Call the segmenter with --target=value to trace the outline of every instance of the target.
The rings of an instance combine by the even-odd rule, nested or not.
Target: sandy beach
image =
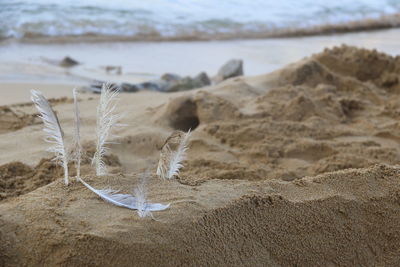
[[[381,31],[327,36],[260,40],[166,43],[37,44],[7,43],[0,46],[0,136],[0,266],[355,266],[396,266],[399,261],[400,234],[399,125],[400,58],[396,56],[399,43],[398,29]],[[43,140],[42,123],[29,99],[29,89],[40,89],[49,99],[60,120],[68,144],[72,143],[74,120],[72,88],[83,86],[93,79],[136,82],[159,76],[166,72],[193,75],[203,70],[215,75],[221,64],[232,57],[244,59],[245,74],[201,89],[170,93],[147,91],[120,94],[117,110],[126,114],[122,122],[127,125],[117,129],[105,161],[111,174],[97,177],[90,163],[94,150],[94,132],[99,94],[79,93],[82,122],[82,141],[85,152],[81,176],[95,188],[109,187],[130,194],[145,170],[149,170],[148,197],[151,202],[171,204],[167,210],[153,213],[154,218],[139,218],[136,212],[106,203],[74,179],[75,170],[71,162],[71,185],[65,186],[62,181],[63,169],[51,161],[52,154],[45,151],[48,146]],[[164,181],[155,175],[162,145],[173,130],[192,131],[187,158],[178,179]],[[68,70],[40,58],[57,60],[68,55],[84,63]],[[108,64],[122,66],[123,74],[107,74],[101,67]]]
[[[79,88],[94,80],[103,80],[113,82],[130,82],[135,83],[155,79],[166,73],[175,73],[183,76],[188,75],[195,75],[200,72],[205,71],[211,76],[215,75],[222,64],[233,58],[241,58],[244,62],[244,75],[249,76],[255,76],[272,72],[328,48],[344,44],[371,49],[376,49],[393,56],[397,55],[400,44],[399,29],[387,29],[389,30],[374,31],[322,36],[257,40],[206,41],[202,42],[119,42],[44,44],[9,42],[3,42],[0,46],[0,91],[5,92],[0,99],[0,105],[6,105],[30,101],[29,96],[29,90],[34,89],[42,90],[49,97],[71,97],[70,90],[75,87]],[[68,55],[82,63],[72,68],[65,68],[58,66],[57,62]],[[105,66],[119,66],[123,69],[121,74],[109,73],[105,70]]]
[[[371,49],[376,49],[393,56],[397,55],[400,43],[399,28],[386,30],[308,37],[267,39],[259,40],[241,40],[190,42],[107,42],[83,43],[24,43],[11,41],[1,43],[0,48],[0,82],[5,83],[16,82],[53,83],[77,85],[82,85],[94,79],[122,82],[136,82],[150,80],[158,77],[165,73],[175,73],[183,76],[188,75],[195,75],[205,70],[210,76],[215,75],[222,64],[233,58],[238,58],[244,60],[244,75],[249,76],[266,74],[319,52],[326,48],[344,44]],[[62,68],[56,63],[66,56],[69,56],[81,63],[73,68]],[[123,69],[120,74],[106,72],[105,66],[119,66]]]

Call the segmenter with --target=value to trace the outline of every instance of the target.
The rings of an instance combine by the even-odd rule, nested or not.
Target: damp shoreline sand
[[[246,76],[260,75],[271,72],[323,50],[325,48],[345,44],[371,49],[375,49],[395,56],[400,45],[399,29],[392,29],[380,31],[297,38],[285,38],[258,40],[215,41],[201,42],[170,42],[108,43],[89,44],[85,43],[73,44],[30,44],[12,43],[0,45],[0,86],[1,92],[7,92],[7,103],[1,99],[2,104],[13,103],[11,90],[7,90],[12,83],[21,89],[25,84],[28,89],[34,89],[28,84],[55,84],[75,86],[82,86],[94,80],[103,80],[115,82],[141,82],[154,79],[168,72],[184,76],[189,75],[193,76],[203,71],[207,72],[210,77],[216,74],[220,65],[233,58],[239,58],[244,60],[244,72]],[[66,69],[50,63],[61,59],[68,55],[82,63],[75,67]],[[120,66],[123,74],[106,73],[105,66]],[[60,96],[68,96],[60,92]]]

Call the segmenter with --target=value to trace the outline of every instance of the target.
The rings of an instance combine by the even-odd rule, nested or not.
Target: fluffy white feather
[[[110,189],[95,189],[80,178],[77,179],[90,190],[96,194],[105,201],[117,206],[118,206],[134,210],[138,210],[138,203],[137,199],[133,196],[129,194],[122,194],[118,193],[118,191]],[[141,209],[147,212],[156,211],[161,211],[166,209],[170,206],[157,203],[150,203],[140,207]]]
[[[114,114],[116,107],[115,103],[117,99],[119,93],[118,89],[114,88],[109,84],[103,84],[101,92],[100,101],[97,110],[96,142],[96,151],[93,158],[92,162],[95,166],[96,170],[96,174],[99,176],[107,174],[107,169],[106,165],[103,160],[104,155],[107,151],[106,145],[111,143],[108,140],[112,137],[111,130],[114,126],[119,126],[118,122],[122,116],[118,114]]]
[[[31,99],[40,113],[39,117],[41,118],[44,124],[43,130],[46,134],[45,141],[53,145],[46,151],[52,152],[56,155],[54,160],[58,161],[64,169],[64,180],[66,185],[68,185],[68,156],[64,140],[64,134],[63,132],[57,116],[51,107],[50,103],[47,100],[42,94],[41,92],[35,90],[31,90]]]
[[[77,181],[80,176],[80,169],[81,161],[82,147],[80,137],[80,112],[78,104],[77,95],[77,90],[73,88],[73,93],[75,112],[75,119],[74,140],[74,159],[76,167],[76,173]]]
[[[186,133],[179,131],[173,133],[166,141],[161,150],[159,163],[157,169],[157,175],[164,179],[171,179],[179,175],[179,171],[183,166],[182,162],[185,160],[188,147],[188,142],[191,134],[190,130]],[[178,143],[176,150],[171,149],[170,145],[174,144]]]

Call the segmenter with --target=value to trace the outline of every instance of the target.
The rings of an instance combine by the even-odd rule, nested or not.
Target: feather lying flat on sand
[[[31,90],[31,99],[40,113],[39,117],[41,118],[44,124],[44,128],[43,130],[46,134],[45,141],[53,145],[46,151],[52,152],[56,154],[54,160],[59,161],[61,165],[64,169],[64,180],[66,185],[68,185],[68,155],[65,144],[64,137],[64,133],[62,129],[57,116],[53,110],[50,104],[41,92],[35,90]]]
[[[188,147],[188,143],[191,133],[190,129],[187,133],[180,131],[176,131],[172,133],[170,137],[168,137],[161,149],[159,163],[157,169],[157,175],[164,179],[171,179],[179,175],[179,171],[183,166],[182,162],[185,160]],[[171,147],[175,145],[177,146],[176,150]]]
[[[95,189],[80,178],[77,179],[90,190],[96,194],[105,201],[117,206],[126,208],[134,210],[139,210],[137,198],[129,194],[120,194],[117,190],[107,189]],[[141,210],[146,213],[153,211],[161,211],[167,209],[169,206],[169,204],[166,205],[157,203],[145,203],[145,205],[140,207],[140,211]]]

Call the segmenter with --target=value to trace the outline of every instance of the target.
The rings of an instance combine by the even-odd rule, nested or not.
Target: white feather
[[[47,100],[42,94],[41,92],[35,90],[31,90],[31,99],[40,113],[39,117],[43,120],[44,126],[43,130],[46,134],[45,141],[53,145],[46,151],[52,152],[56,155],[54,160],[59,161],[61,165],[64,169],[64,180],[66,185],[68,185],[68,156],[65,145],[63,132],[57,116],[51,107],[50,103]]]
[[[191,132],[190,130],[186,133],[179,131],[172,133],[170,137],[169,136],[162,148],[160,153],[160,157],[158,165],[156,174],[160,177],[164,179],[171,179],[174,177],[179,175],[179,171],[183,166],[182,162],[185,160],[188,147],[188,143],[190,136]],[[172,150],[170,145],[174,145],[177,144],[177,148]]]
[[[76,174],[77,179],[77,181],[80,176],[80,171],[81,159],[82,149],[80,137],[80,114],[77,97],[77,90],[73,88],[73,94],[75,110],[75,121],[74,142],[74,158],[76,166],[76,168],[77,176]]]
[[[138,210],[138,203],[137,199],[133,196],[129,194],[122,194],[118,193],[118,191],[110,189],[103,189],[99,190],[92,187],[80,178],[77,179],[90,190],[96,194],[105,201],[117,206],[118,206],[134,210]],[[166,209],[170,206],[157,203],[152,204],[150,203],[145,205],[145,207],[139,207],[143,209],[148,212],[155,211],[161,211]]]
[[[166,180],[168,171],[169,165],[169,161],[171,158],[171,154],[172,152],[168,144],[165,144],[160,153],[160,157],[158,167],[157,165],[157,170],[156,174],[160,177]]]
[[[183,166],[182,162],[185,160],[186,156],[186,152],[188,148],[188,141],[191,133],[190,129],[184,136],[178,146],[177,150],[172,152],[171,153],[171,159],[169,163],[169,167],[167,177],[169,179],[179,175],[180,170]]]
[[[152,216],[151,211],[147,209],[147,181],[148,173],[144,173],[139,182],[137,186],[134,190],[134,194],[136,198],[136,204],[138,216],[142,218],[148,216]]]
[[[118,114],[114,114],[116,107],[115,102],[119,93],[119,90],[114,88],[109,84],[103,84],[101,93],[100,100],[97,110],[96,142],[96,151],[93,158],[92,162],[95,166],[96,170],[96,174],[99,176],[107,174],[107,168],[103,160],[104,155],[107,151],[106,145],[111,143],[108,140],[112,137],[111,133],[111,129],[115,126],[119,126],[118,121],[122,116]]]

